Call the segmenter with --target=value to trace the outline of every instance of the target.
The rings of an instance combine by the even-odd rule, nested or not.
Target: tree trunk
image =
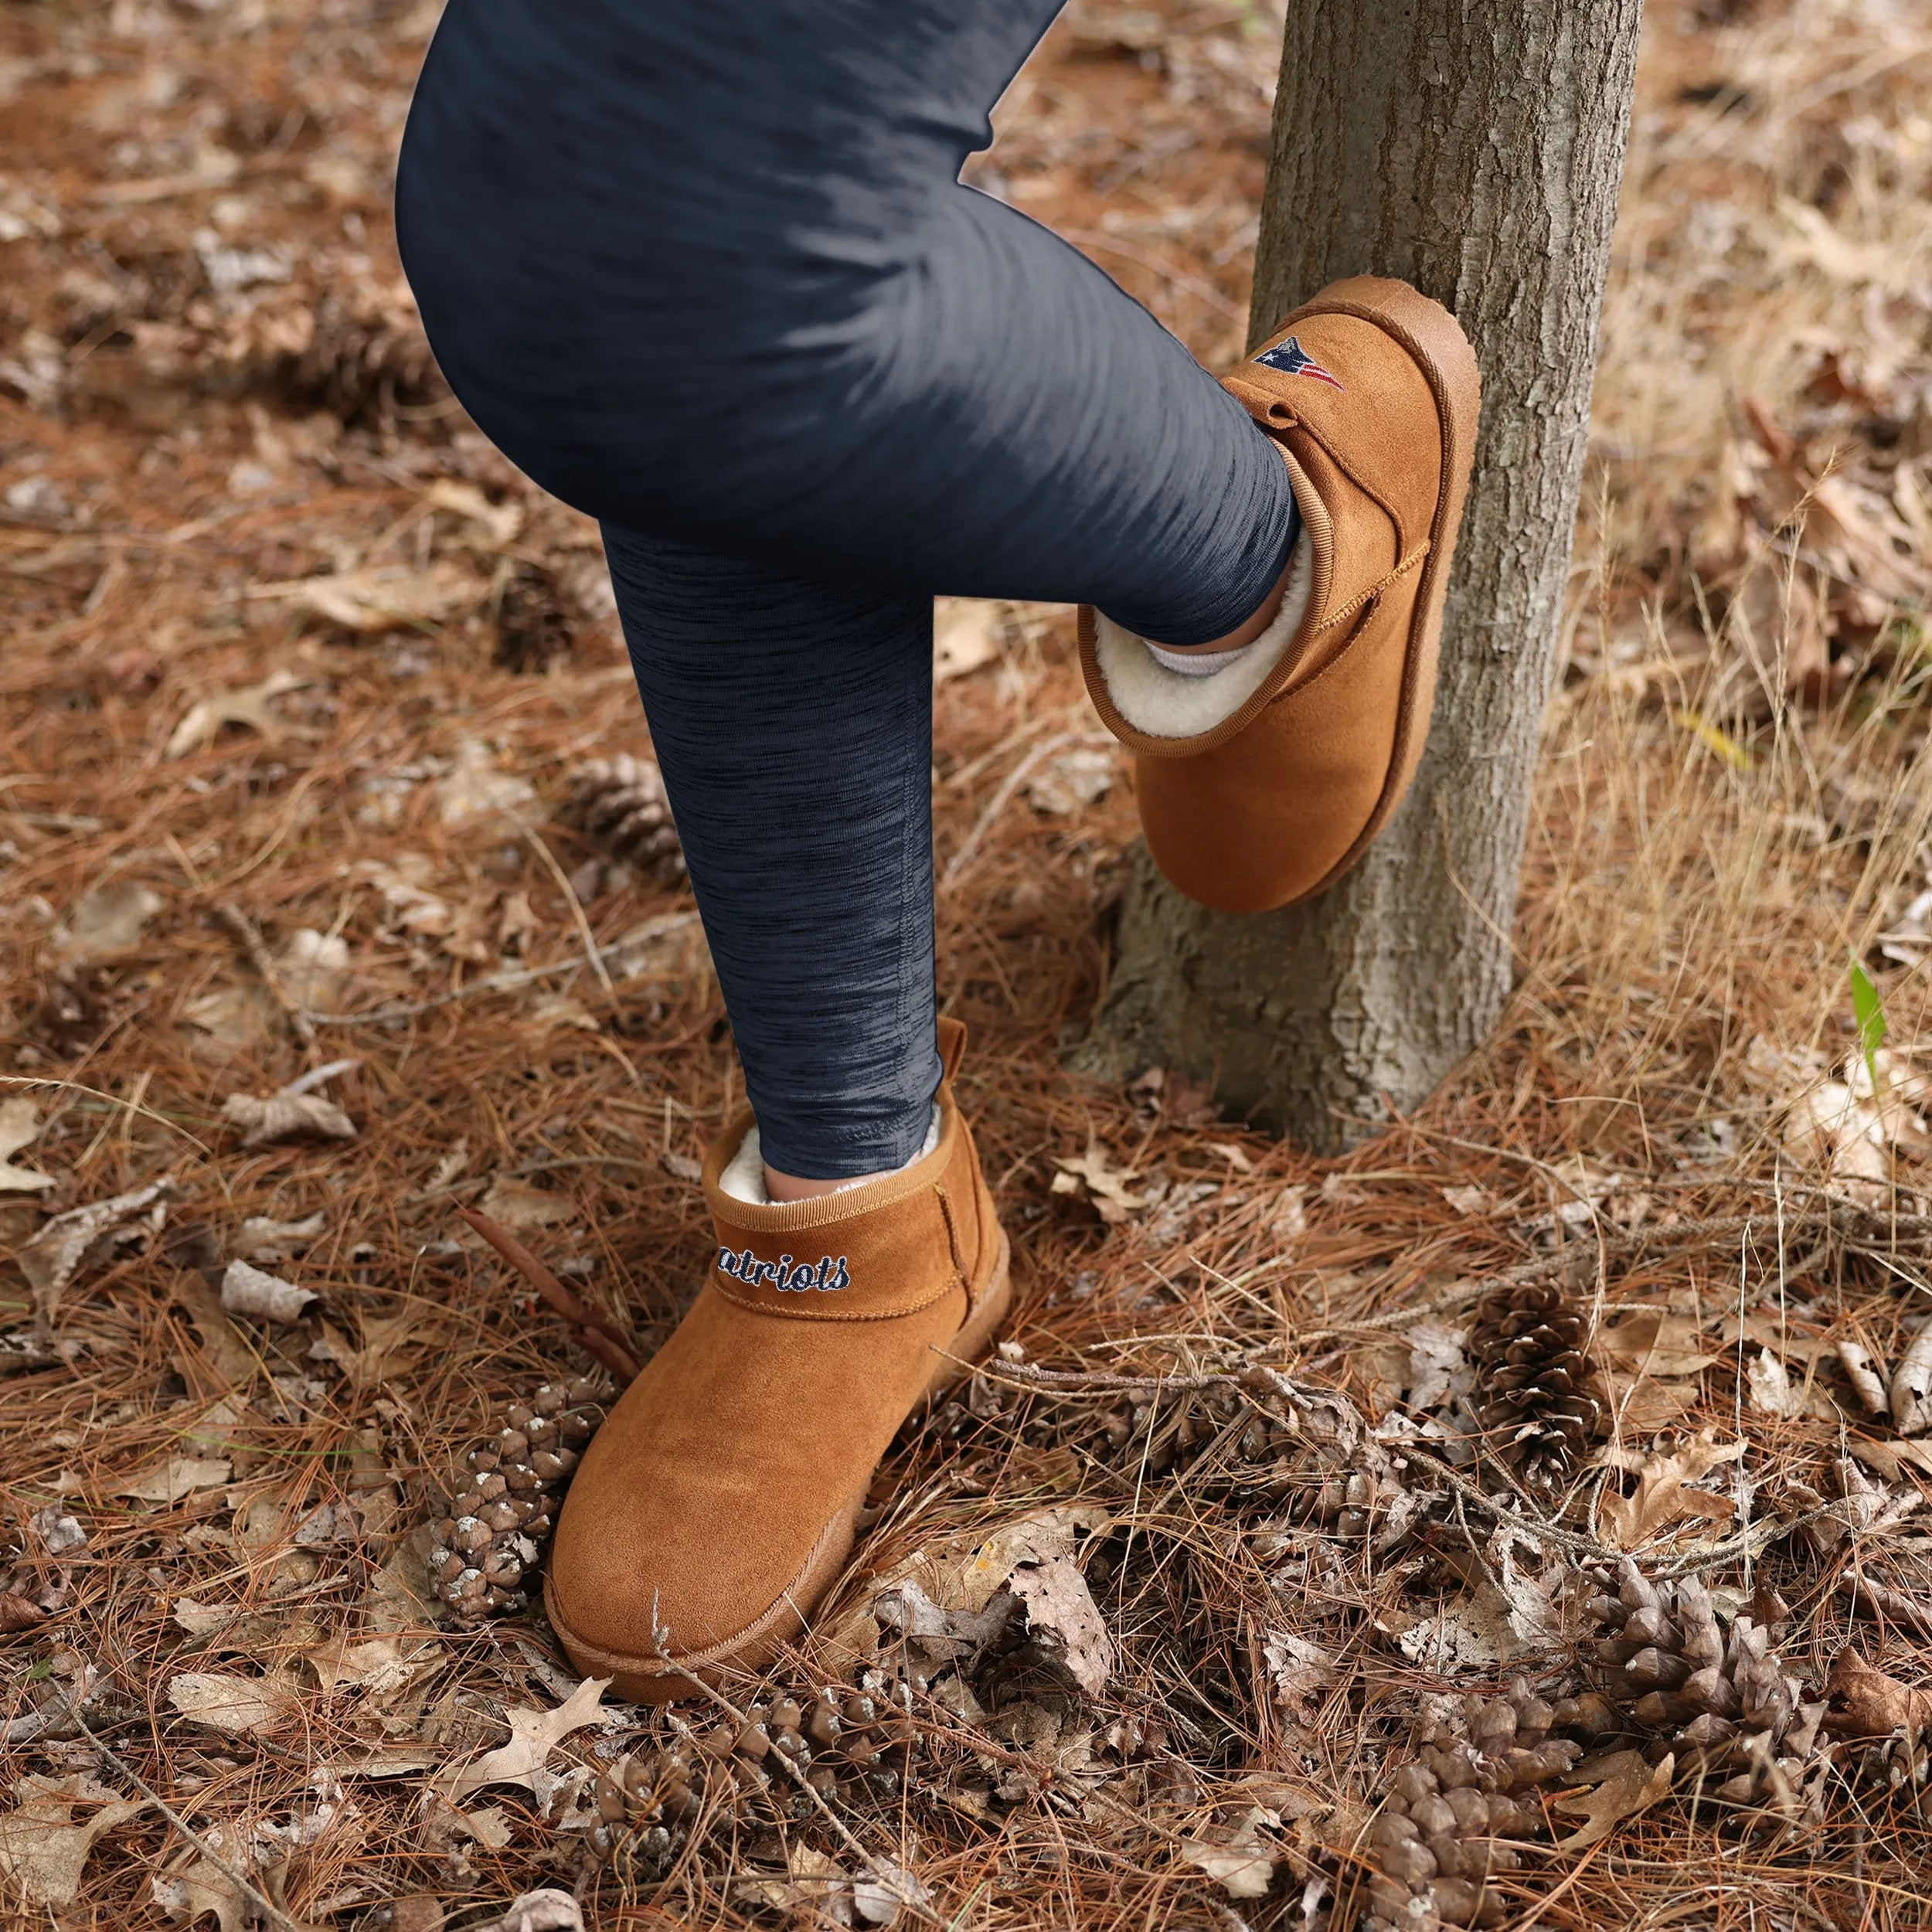
[[[1500,10],[1486,0],[1291,0],[1263,214],[1250,338],[1258,344],[1297,303],[1335,278],[1368,271],[1406,279],[1451,308],[1474,343],[1485,385],[1472,487],[1450,589],[1431,738],[1409,796],[1355,870],[1318,899],[1265,916],[1217,914],[1179,896],[1137,848],[1121,911],[1116,964],[1086,1063],[1117,1072],[1155,1063],[1213,1079],[1223,1104],[1328,1151],[1420,1101],[1494,1029],[1511,986],[1511,940],[1535,761],[1552,682],[1588,426],[1597,334],[1630,111],[1641,0],[1536,0]]]

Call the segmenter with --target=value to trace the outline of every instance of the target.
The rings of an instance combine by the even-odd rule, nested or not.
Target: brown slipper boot
[[[1304,522],[1281,613],[1262,637],[1211,675],[1191,677],[1163,667],[1142,641],[1087,607],[1079,614],[1081,658],[1090,694],[1108,730],[1136,750],[1139,811],[1151,855],[1173,885],[1205,906],[1236,913],[1269,910],[1321,890],[1353,865],[1406,791],[1429,728],[1447,577],[1464,505],[1481,396],[1474,354],[1452,316],[1406,284],[1363,276],[1336,282],[1291,316],[1270,344],[1223,383],[1282,451]]]
[[[549,1560],[544,1598],[551,1623],[573,1661],[586,1675],[614,1678],[619,1696],[654,1702],[694,1693],[688,1672],[714,1682],[725,1670],[758,1670],[801,1631],[851,1552],[856,1519],[879,1461],[905,1418],[984,1352],[1009,1303],[1009,1249],[951,1087],[964,1029],[943,1020],[936,1146],[904,1169],[849,1190],[792,1204],[755,1205],[728,1190],[728,1174],[753,1121],[741,1114],[706,1155],[702,1180],[717,1230],[718,1253],[697,1300],[590,1443],[565,1500]]]

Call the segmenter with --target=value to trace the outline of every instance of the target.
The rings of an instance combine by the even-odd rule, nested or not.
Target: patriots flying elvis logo
[[[1291,335],[1280,344],[1254,358],[1257,363],[1291,375],[1305,375],[1342,390],[1345,386],[1307,353],[1296,338]]]

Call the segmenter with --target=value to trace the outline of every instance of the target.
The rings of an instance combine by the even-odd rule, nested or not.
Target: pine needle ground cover
[[[1420,1113],[1332,1162],[1267,1141],[1162,1069],[1106,1087],[1066,1070],[1104,984],[1131,779],[1082,699],[1065,611],[943,604],[936,639],[941,995],[975,1035],[963,1088],[1014,1243],[1022,1301],[997,1358],[894,1445],[858,1557],[808,1643],[764,1679],[646,1713],[574,1679],[531,1604],[550,1516],[616,1381],[669,1329],[706,1261],[696,1156],[736,1099],[735,1063],[587,525],[525,488],[468,427],[437,379],[396,273],[385,209],[389,161],[434,8],[113,4],[0,9],[0,1910],[45,1927],[947,1927],[1918,1928],[1932,1922],[1932,1203],[1924,965],[1932,944],[1925,601],[1932,582],[1932,35],[1920,7],[1880,0],[1659,0],[1648,26],[1568,625],[1518,925],[1520,988],[1496,1041]],[[1278,26],[1264,8],[1077,8],[1015,85],[976,179],[1069,233],[1213,362],[1239,353]]]

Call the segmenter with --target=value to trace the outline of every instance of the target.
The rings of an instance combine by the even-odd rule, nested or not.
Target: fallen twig
[[[132,1784],[155,1806],[171,1827],[199,1854],[230,1882],[270,1926],[291,1932],[308,1932],[307,1928],[279,1907],[201,1836],[134,1767],[111,1749],[86,1723],[77,1706],[72,1713],[74,1723],[88,1739],[102,1762]]]
[[[314,1023],[305,1010],[290,998],[259,930],[239,906],[225,903],[214,907],[216,917],[238,940],[301,1047],[311,1053],[318,1049],[318,1041]]]
[[[566,1287],[539,1259],[498,1222],[474,1209],[459,1207],[455,1212],[532,1286],[547,1303],[573,1325],[572,1339],[626,1383],[634,1379],[641,1366],[627,1336]]]

